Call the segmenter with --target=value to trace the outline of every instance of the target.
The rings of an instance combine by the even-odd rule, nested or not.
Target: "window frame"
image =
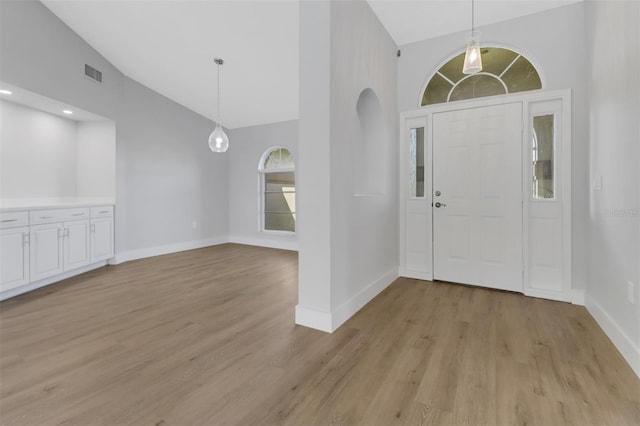
[[[457,50],[451,54],[438,64],[427,77],[422,86],[417,101],[417,107],[420,109],[435,105],[439,105],[476,99],[498,97],[511,94],[532,92],[545,90],[547,86],[546,77],[541,66],[536,59],[524,51],[515,47],[509,45],[497,43],[486,44],[481,45],[481,49],[489,48],[506,49],[513,52],[517,55],[506,68],[498,75],[482,71],[478,74],[486,74],[497,78],[505,87],[507,93],[450,101],[451,94],[461,82],[476,75],[476,74],[466,75],[456,82],[451,81],[449,78],[439,72],[449,62],[460,55],[465,53],[465,50]],[[540,80],[541,86],[539,89],[535,89],[522,91],[510,92],[508,88],[502,79],[504,75],[516,62],[521,56],[532,65],[537,73]],[[439,76],[449,82],[452,86],[447,95],[447,100],[444,102],[439,102],[423,105],[422,102],[424,95],[431,81],[435,76]]]
[[[271,193],[279,193],[274,191],[267,191],[266,186],[266,175],[273,173],[293,173],[294,181],[294,190],[285,192],[297,194],[295,167],[295,159],[290,149],[282,146],[274,146],[267,149],[261,156],[258,166],[258,194],[259,216],[259,231],[264,233],[276,235],[284,235],[291,236],[296,234],[297,223],[294,224],[294,231],[282,230],[276,230],[266,229],[266,214],[270,212],[266,212],[266,194]],[[275,151],[280,149],[286,150],[289,153],[294,164],[294,167],[282,168],[275,168],[269,169],[265,168],[266,163],[270,155]],[[295,220],[297,212],[297,200],[295,201],[293,215]]]

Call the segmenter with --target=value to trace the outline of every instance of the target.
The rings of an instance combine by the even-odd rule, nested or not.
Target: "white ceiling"
[[[461,31],[469,31],[471,26],[471,0],[367,0],[369,4],[398,46]],[[582,1],[583,0],[475,0],[475,26],[477,27],[507,20]]]
[[[47,7],[109,61],[127,76],[179,103],[211,119],[216,120],[216,67],[212,58],[219,57],[226,61],[221,70],[221,96],[222,122],[226,127],[235,128],[296,119],[298,114],[298,1],[294,0],[177,0],[169,1],[147,0],[41,0]],[[372,8],[398,45],[469,29],[471,0],[367,0]],[[476,0],[476,24],[480,26],[576,2],[581,0]]]
[[[70,1],[42,0],[47,7],[124,74],[133,79],[194,111],[212,119],[216,118],[216,65],[213,60],[217,56],[226,62],[221,68],[221,100],[222,122],[225,127],[234,128],[294,119],[298,118],[298,1],[292,1],[101,1]]]

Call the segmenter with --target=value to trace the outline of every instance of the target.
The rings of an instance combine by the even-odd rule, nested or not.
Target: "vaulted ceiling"
[[[41,0],[50,10],[122,72],[133,79],[194,111],[215,121],[216,117],[216,66],[213,61],[214,57],[221,57],[226,62],[221,68],[222,123],[227,127],[236,128],[294,119],[298,118],[298,0],[263,0],[243,1],[233,0],[163,1],[151,0],[125,1]],[[470,25],[470,0],[368,0],[369,4],[398,45],[468,29]],[[576,2],[581,0],[476,0],[476,25],[480,26]]]

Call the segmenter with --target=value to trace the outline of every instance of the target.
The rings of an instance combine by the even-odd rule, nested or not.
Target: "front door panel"
[[[507,104],[439,113],[433,115],[433,183],[434,279],[522,292],[522,186],[521,175],[522,107],[520,103]]]

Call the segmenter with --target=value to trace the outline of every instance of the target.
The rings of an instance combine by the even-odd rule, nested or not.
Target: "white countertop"
[[[41,198],[19,199],[15,198],[9,199],[0,199],[0,211],[5,212],[23,210],[37,210],[54,208],[77,207],[87,207],[99,205],[115,205],[115,199],[108,197],[88,197],[86,198]]]

